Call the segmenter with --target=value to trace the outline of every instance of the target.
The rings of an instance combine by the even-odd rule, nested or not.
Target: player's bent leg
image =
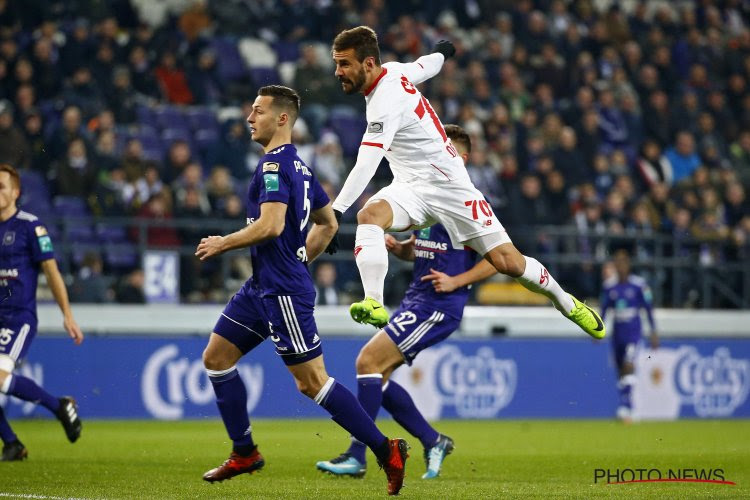
[[[388,320],[388,314],[382,304],[384,283],[388,268],[388,257],[384,241],[384,230],[389,228],[393,221],[393,212],[389,203],[384,200],[376,200],[360,210],[357,215],[358,223],[355,240],[355,261],[359,269],[365,296],[364,300],[351,305],[350,312],[353,319],[358,322],[371,324],[379,328],[385,325]]]
[[[616,352],[616,358],[620,359],[619,376],[617,385],[619,402],[616,415],[619,420],[626,424],[632,423],[632,393],[636,380],[634,365],[632,360],[635,355],[635,344],[629,343],[619,350],[622,352]]]
[[[403,357],[386,333],[381,330],[362,348],[356,361],[357,379],[357,398],[362,407],[374,422],[381,406],[383,395],[382,385],[387,376],[403,362]],[[350,447],[346,451],[337,457],[328,461],[317,462],[317,468],[337,475],[348,475],[356,477],[362,477],[366,470],[366,445],[352,436]]]
[[[490,249],[484,256],[500,272],[515,278],[520,284],[529,290],[547,296],[562,314],[575,323],[588,334],[593,337],[599,339],[604,337],[606,333],[604,325],[598,313],[566,292],[549,272],[538,260],[521,254],[512,243],[504,243]]]
[[[209,483],[218,482],[246,473],[251,474],[261,469],[266,464],[252,439],[251,427],[246,407],[247,401],[247,394],[245,386],[236,368],[236,364],[243,355],[239,347],[225,337],[214,332],[210,337],[206,348],[203,353],[203,363],[215,393],[218,407],[228,434],[234,445],[230,457],[219,466],[208,471],[203,475],[203,479]]]
[[[388,494],[393,495],[398,493],[402,487],[408,446],[403,439],[389,439],[381,433],[351,392],[325,372],[322,355],[300,364],[287,366],[294,377],[300,391],[312,398],[318,404],[331,414],[333,420],[372,450],[386,473]],[[319,391],[312,397],[312,391],[319,386]]]

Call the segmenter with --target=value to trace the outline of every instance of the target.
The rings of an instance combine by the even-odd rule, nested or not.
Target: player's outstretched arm
[[[201,261],[233,249],[248,247],[279,236],[284,231],[287,204],[279,202],[266,202],[261,204],[260,211],[260,217],[253,223],[240,230],[225,236],[210,236],[202,239],[198,245],[195,254]]]
[[[444,61],[453,56],[456,51],[452,42],[445,40],[441,40],[436,44],[432,53],[422,56],[412,63],[408,63],[404,65],[404,72],[410,82],[416,85],[421,83],[433,77],[439,73],[442,68]]]
[[[413,233],[409,239],[399,242],[396,238],[389,234],[385,234],[385,241],[386,249],[394,255],[402,260],[411,261],[415,261],[414,246],[416,238]]]
[[[485,259],[481,259],[477,264],[470,269],[462,273],[455,276],[450,276],[440,271],[430,268],[431,273],[422,277],[420,281],[431,281],[434,287],[436,292],[448,293],[460,288],[483,280],[497,273],[496,268]]]
[[[330,202],[325,206],[311,212],[310,217],[314,224],[307,236],[306,243],[306,249],[308,261],[312,261],[324,251],[336,234],[338,227],[338,222],[333,210]]]
[[[73,316],[66,287],[62,277],[60,273],[55,259],[49,259],[41,262],[41,267],[45,275],[51,291],[63,315],[64,321],[63,326],[76,345],[80,345],[84,338],[84,335]]]

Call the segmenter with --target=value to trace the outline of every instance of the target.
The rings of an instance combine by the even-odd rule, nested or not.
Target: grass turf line
[[[387,436],[406,436],[412,446],[402,498],[508,498],[523,497],[550,498],[743,498],[750,496],[750,421],[689,421],[638,424],[627,427],[611,421],[441,421],[435,428],[454,438],[457,448],[445,463],[441,477],[430,482],[419,479],[424,470],[421,445],[388,419],[379,422]],[[0,492],[5,499],[16,493],[21,498],[62,497],[119,499],[124,498],[358,498],[386,498],[384,474],[378,468],[371,453],[368,458],[368,473],[363,480],[331,477],[316,471],[315,461],[335,457],[349,445],[346,433],[330,420],[253,420],[253,433],[267,464],[261,472],[210,485],[200,479],[205,471],[220,464],[228,455],[231,445],[219,420],[168,422],[140,421],[85,421],[81,441],[69,445],[58,423],[50,420],[13,421],[16,432],[29,450],[29,460],[21,463],[0,463]],[[594,484],[594,468],[723,468],[726,480],[737,482],[737,486],[677,483],[657,483],[616,485]]]

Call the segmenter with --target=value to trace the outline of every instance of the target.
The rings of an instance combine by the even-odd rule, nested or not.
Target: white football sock
[[[549,298],[560,312],[567,316],[574,307],[574,303],[570,295],[564,291],[552,276],[542,264],[532,257],[524,256],[526,263],[525,269],[522,275],[515,279],[526,288],[536,293],[542,294]]]
[[[359,269],[364,291],[365,297],[370,297],[383,304],[383,297],[384,282],[388,267],[388,256],[384,239],[384,230],[379,226],[372,224],[361,224],[357,226],[354,251],[356,263]]]

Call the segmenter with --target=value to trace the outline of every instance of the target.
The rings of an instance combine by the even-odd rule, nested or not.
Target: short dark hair
[[[471,153],[471,140],[467,132],[463,128],[458,125],[453,124],[449,124],[444,126],[446,134],[451,140],[456,145],[463,148],[467,153]]]
[[[8,164],[0,164],[0,172],[7,172],[10,176],[12,182],[16,188],[20,190],[21,186],[20,176],[17,170],[12,166]]]
[[[301,99],[296,91],[288,87],[280,85],[269,85],[260,88],[258,91],[258,96],[271,96],[273,99],[273,106],[286,112],[290,115],[290,121],[293,126],[299,114]]]
[[[333,42],[333,51],[344,51],[350,49],[354,49],[358,61],[361,62],[368,57],[373,57],[378,66],[381,64],[377,35],[374,30],[366,26],[359,26],[354,28],[340,32],[335,38]]]

